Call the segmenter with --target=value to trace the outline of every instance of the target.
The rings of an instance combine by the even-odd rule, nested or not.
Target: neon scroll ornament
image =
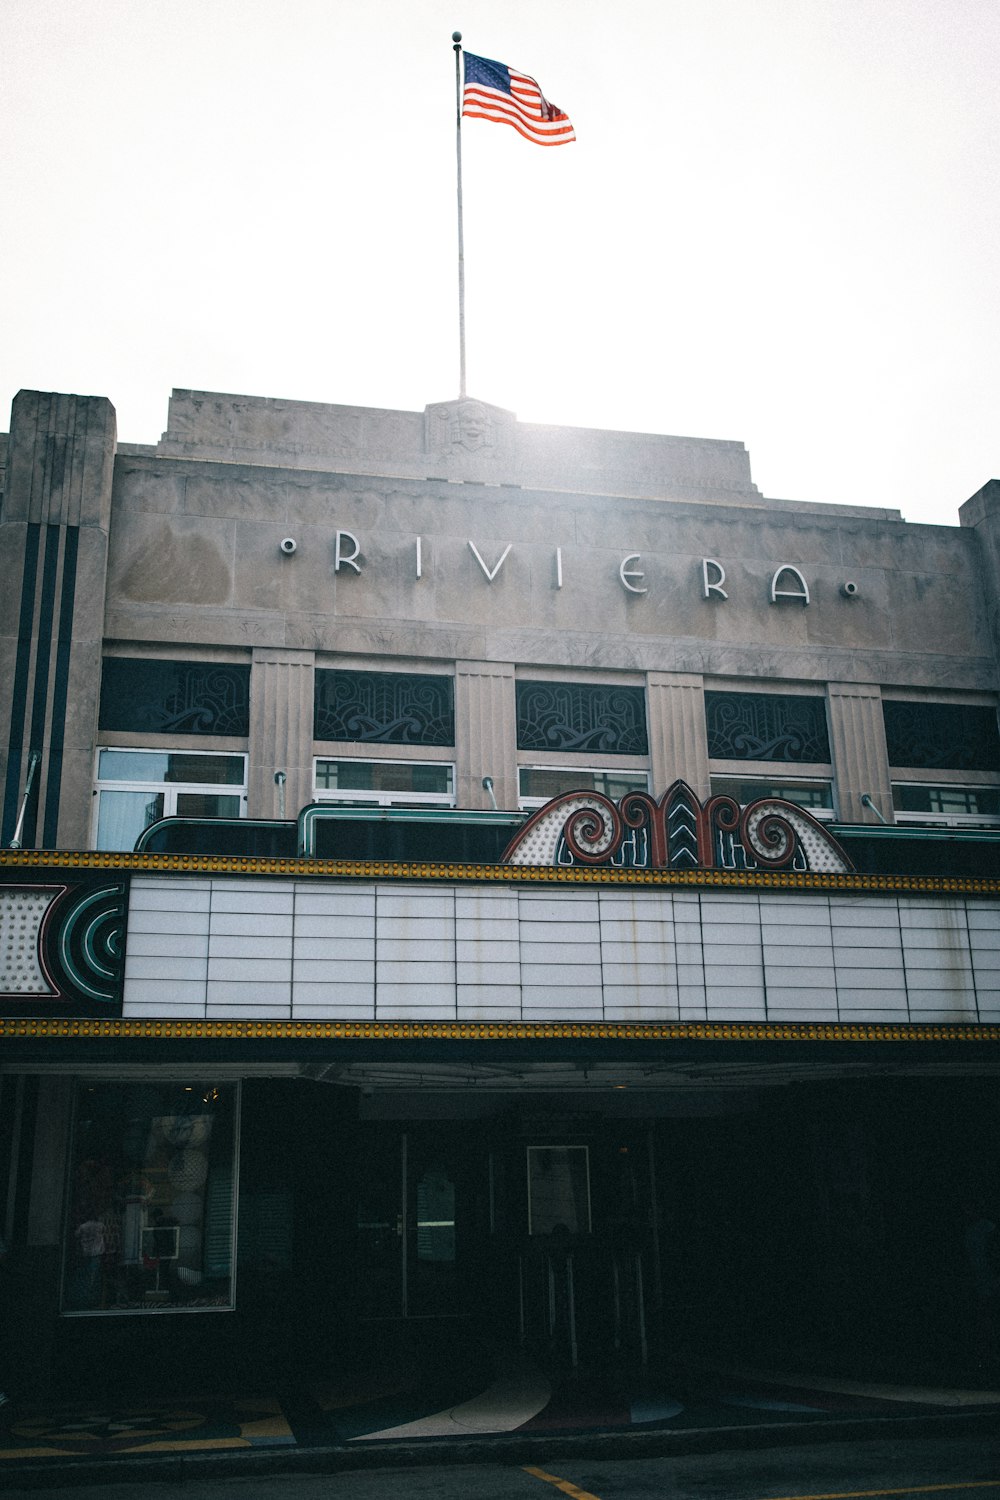
[[[677,780],[658,801],[642,790],[625,795],[618,803],[595,791],[568,792],[557,796],[531,816],[505,850],[501,862],[519,865],[602,866],[642,869],[792,870],[825,873],[849,873],[854,867],[841,846],[818,820],[799,806],[778,797],[763,797],[742,807],[732,796],[714,796],[702,804],[685,782]]]

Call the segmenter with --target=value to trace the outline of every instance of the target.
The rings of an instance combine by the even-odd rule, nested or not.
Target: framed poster
[[[591,1213],[589,1179],[589,1147],[582,1145],[570,1146],[527,1146],[528,1210],[528,1231],[531,1236],[548,1235],[559,1229],[573,1235],[589,1233],[591,1229]]]

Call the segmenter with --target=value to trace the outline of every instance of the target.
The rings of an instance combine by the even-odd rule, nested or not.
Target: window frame
[[[73,1171],[76,1164],[83,1095],[88,1086],[117,1086],[122,1090],[147,1082],[143,1076],[115,1071],[114,1075],[102,1069],[76,1075],[74,1086],[62,1208],[58,1290],[58,1317],[64,1319],[163,1316],[167,1315],[230,1314],[236,1311],[239,1256],[240,1163],[242,1112],[242,1079],[214,1074],[205,1077],[195,1068],[192,1073],[156,1079],[155,1087],[194,1091],[211,1085],[231,1090],[232,1134],[230,1145],[231,1169],[231,1199],[229,1221],[229,1260],[228,1297],[225,1302],[206,1304],[157,1302],[140,1306],[68,1307],[68,1289],[71,1272],[73,1229]],[[143,1226],[144,1234],[150,1226]]]
[[[896,805],[896,788],[920,787],[930,792],[953,790],[961,793],[990,791],[1000,796],[1000,775],[971,782],[967,773],[916,774],[904,773],[891,775],[891,786],[894,820],[897,825],[912,827],[995,828],[1000,826],[1000,813],[994,814],[979,812],[938,812],[902,809]]]
[[[368,756],[326,753],[313,755],[312,780],[312,798],[314,802],[327,806],[410,807],[432,807],[455,808],[457,804],[457,767],[454,761],[428,757],[400,757],[384,755]],[[318,786],[318,769],[321,762],[346,762],[376,766],[415,766],[445,768],[449,773],[451,788],[449,793],[398,792],[358,789],[332,790]]]
[[[779,774],[739,775],[718,770],[716,762],[710,773],[711,796],[734,794],[716,786],[720,782],[743,782],[749,784],[773,783],[777,788],[788,788],[798,786],[813,788],[825,788],[829,794],[829,805],[817,806],[795,802],[794,798],[784,797],[782,790],[767,791],[745,799],[737,798],[742,808],[764,796],[771,796],[789,801],[811,815],[819,821],[837,821],[836,785],[832,774],[812,776],[783,776]],[[767,762],[754,762],[755,765],[768,766]]]
[[[238,803],[237,817],[242,819],[248,816],[249,756],[244,750],[210,750],[189,746],[181,748],[173,744],[158,747],[103,743],[95,750],[91,829],[91,844],[94,851],[101,848],[98,842],[100,823],[102,794],[108,792],[130,792],[163,796],[163,808],[157,819],[177,815],[177,800],[179,795],[212,795],[235,797]],[[236,758],[242,762],[243,778],[242,783],[198,782],[152,780],[142,781],[135,778],[115,777],[101,779],[101,756],[107,753],[165,757],[176,756],[191,756],[200,759]],[[231,818],[234,814],[226,812],[205,817]]]
[[[563,794],[557,791],[548,796],[536,796],[522,793],[522,772],[556,772],[581,776],[600,776],[612,779],[620,779],[628,777],[642,778],[644,784],[629,788],[623,795],[628,795],[632,790],[650,792],[650,772],[648,768],[617,766],[613,767],[597,766],[590,759],[578,765],[567,764],[564,756],[561,764],[521,762],[517,765],[518,784],[518,810],[531,811],[544,806],[555,797]],[[587,788],[581,784],[571,790],[593,790],[595,794],[613,796],[600,788]],[[612,797],[616,802],[619,797]]]

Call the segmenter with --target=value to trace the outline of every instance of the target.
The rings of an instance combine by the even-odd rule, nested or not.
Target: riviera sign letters
[[[779,563],[771,578],[768,597],[773,604],[786,599],[807,606],[811,603],[808,583],[799,568],[789,563]],[[337,529],[334,538],[334,574],[347,569],[360,576],[366,564],[359,539],[347,529]],[[725,568],[718,559],[704,556],[701,560],[701,596],[706,599],[728,600]],[[470,553],[487,584],[492,584],[499,576],[515,545],[509,542],[494,555],[483,553],[475,541],[468,539],[467,544]],[[622,558],[618,570],[618,578],[622,587],[631,594],[642,595],[648,593],[641,553],[629,553]],[[553,555],[553,588],[562,589],[564,581],[563,548],[555,547]],[[418,535],[414,540],[414,577],[419,581],[425,574],[423,540]],[[839,591],[844,598],[855,598],[858,592],[857,585],[845,580]],[[289,556],[295,549],[291,538],[282,543],[282,550]]]

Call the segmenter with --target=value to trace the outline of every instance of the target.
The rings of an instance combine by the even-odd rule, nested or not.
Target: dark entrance
[[[189,1389],[192,1377],[251,1389],[312,1375],[363,1371],[374,1350],[438,1340],[447,1357],[468,1331],[484,1345],[518,1344],[548,1368],[608,1369],[611,1363],[677,1365],[714,1359],[871,1377],[982,1380],[980,1350],[994,1330],[982,1323],[967,1236],[969,1214],[1000,1223],[1000,1105],[994,1077],[818,1079],[693,1096],[681,1090],[587,1097],[580,1092],[371,1090],[295,1079],[249,1080],[242,1087],[235,1311],[189,1308],[59,1315],[60,1267],[24,1259],[9,1276],[8,1332],[27,1389],[49,1382],[68,1395],[85,1367],[92,1383],[113,1391]]]
[[[493,1341],[521,1344],[546,1363],[570,1367],[609,1357],[645,1362],[654,1338],[660,1292],[653,1154],[649,1126],[632,1123],[625,1128],[605,1119],[550,1116],[546,1110],[515,1108],[475,1120],[360,1122],[357,1127],[357,1179],[354,1200],[353,1315],[361,1324],[459,1319]]]
[[[356,1215],[356,1279],[358,1316],[365,1318],[455,1317],[468,1315],[474,1306],[474,1273],[481,1262],[489,1212],[489,1160],[481,1145],[448,1121],[422,1125],[372,1124],[359,1126],[358,1175]]]

